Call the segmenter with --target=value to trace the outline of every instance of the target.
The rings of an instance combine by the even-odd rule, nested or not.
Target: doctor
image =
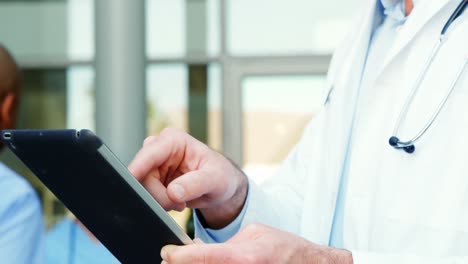
[[[468,93],[468,12],[456,12],[466,0],[369,0],[359,22],[343,45],[337,49],[330,67],[323,108],[306,129],[301,140],[291,153],[276,176],[264,186],[257,186],[226,158],[182,132],[168,128],[158,136],[148,138],[130,166],[131,171],[166,209],[195,208],[197,236],[206,242],[222,242],[217,244],[196,243],[188,246],[166,246],[161,252],[165,263],[372,263],[435,264],[468,263]],[[450,17],[455,19],[445,28]]]

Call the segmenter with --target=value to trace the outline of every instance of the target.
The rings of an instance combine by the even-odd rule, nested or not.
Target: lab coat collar
[[[400,0],[381,0],[381,4],[383,8],[383,14],[384,14],[388,17],[400,22],[400,23],[404,23],[406,19],[405,12],[405,8],[404,1]]]
[[[380,3],[381,1],[383,7],[386,8],[388,8],[400,2],[402,0],[380,0]]]
[[[380,0],[380,2],[385,11],[385,13],[387,16],[389,12],[390,14],[390,10],[394,8],[398,8],[402,9],[403,20],[404,18],[405,4],[404,0]],[[414,7],[415,6],[417,5],[419,1],[417,0],[413,0]]]
[[[408,17],[405,23],[402,27],[397,38],[396,39],[394,47],[390,51],[387,57],[384,62],[384,66],[379,74],[384,71],[386,67],[408,44],[423,27],[427,22],[447,4],[449,3],[449,0],[435,0],[419,3],[419,4]]]

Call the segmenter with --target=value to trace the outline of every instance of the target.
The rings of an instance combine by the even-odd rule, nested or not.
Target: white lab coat
[[[366,144],[362,151],[356,154],[368,158],[368,166],[363,167],[361,177],[350,179],[344,212],[345,217],[343,235],[345,247],[353,252],[354,264],[381,263],[424,263],[429,264],[468,263],[468,70],[464,73],[460,82],[434,124],[416,145],[416,152],[412,155],[391,148],[387,143],[411,86],[436,42],[441,29],[460,1],[456,0],[423,0],[399,31],[394,50],[390,51],[373,89],[376,98],[383,98],[371,109],[374,119],[363,133],[365,140],[353,144]],[[324,95],[324,106],[307,128],[301,140],[284,163],[278,174],[263,186],[259,187],[251,182],[250,195],[242,225],[254,222],[260,222],[298,234],[313,242],[326,245],[329,241],[337,195],[345,157],[356,99],[373,22],[376,0],[369,0],[366,9],[359,22],[345,42],[335,53],[329,70],[328,85]],[[415,135],[433,113],[437,105],[446,93],[450,83],[468,54],[468,10],[449,29],[447,41],[434,61],[421,88],[409,110],[408,117],[401,128],[401,138],[407,139]],[[379,171],[374,175],[369,175],[368,171]]]

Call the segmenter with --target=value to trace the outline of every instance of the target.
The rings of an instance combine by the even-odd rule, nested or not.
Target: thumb
[[[234,251],[229,244],[191,244],[193,245],[181,246],[173,246],[171,245],[163,247],[161,251],[161,255],[162,259],[168,263],[177,263],[175,264],[183,263],[206,264],[210,264],[219,263],[223,260],[227,260],[231,259],[235,256]]]
[[[192,171],[185,174],[172,181],[167,187],[167,191],[169,198],[173,201],[177,203],[185,203],[196,199],[204,195],[212,192],[218,188],[218,184],[207,172],[200,170]]]

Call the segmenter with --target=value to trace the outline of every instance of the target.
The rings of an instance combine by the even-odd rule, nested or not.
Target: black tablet
[[[124,263],[161,263],[160,251],[163,246],[169,244],[179,245],[192,243],[190,239],[171,217],[130,173],[127,169],[110,150],[95,134],[88,130],[3,130],[1,136],[3,142],[63,203],[114,255],[118,260]]]

